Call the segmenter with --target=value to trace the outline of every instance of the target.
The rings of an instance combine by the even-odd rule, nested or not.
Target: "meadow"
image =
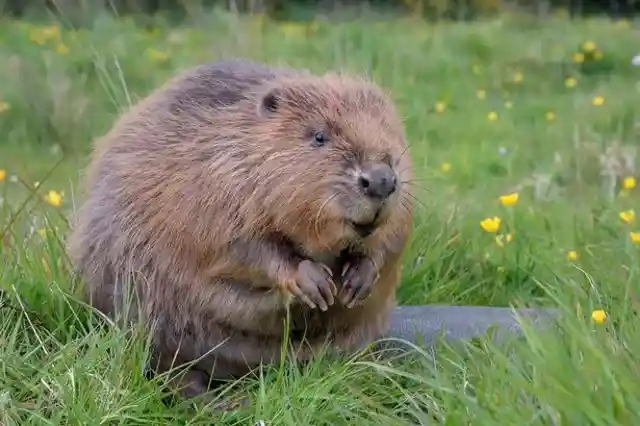
[[[639,209],[637,154],[640,131],[640,68],[631,66],[631,57],[638,53],[639,23],[596,18],[577,21],[554,15],[543,20],[513,14],[475,23],[429,23],[413,18],[366,18],[345,22],[318,19],[308,23],[274,22],[263,17],[216,12],[183,26],[172,26],[159,18],[145,29],[129,19],[98,16],[89,28],[72,29],[59,22],[0,21],[0,303],[0,425],[86,425],[91,424],[244,425],[262,421],[267,425],[417,425],[640,425],[640,346],[639,313],[640,229],[633,211]],[[404,118],[418,182],[411,190],[420,201],[398,295],[400,303],[554,307],[562,313],[558,326],[542,330],[526,327],[523,337],[498,344],[486,336],[456,347],[441,342],[436,355],[420,349],[411,360],[378,361],[356,356],[343,362],[319,360],[301,370],[285,366],[269,369],[240,383],[255,403],[249,408],[223,413],[163,404],[161,383],[144,379],[145,338],[133,332],[100,325],[76,296],[80,283],[72,277],[63,246],[70,216],[79,201],[78,182],[91,149],[91,140],[107,130],[121,111],[185,67],[233,55],[322,71],[339,68],[366,73],[391,93]]]

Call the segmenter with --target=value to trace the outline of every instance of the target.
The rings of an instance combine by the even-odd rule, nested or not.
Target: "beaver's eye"
[[[313,136],[312,144],[316,147],[320,147],[324,145],[328,142],[328,138],[323,131],[317,131]]]

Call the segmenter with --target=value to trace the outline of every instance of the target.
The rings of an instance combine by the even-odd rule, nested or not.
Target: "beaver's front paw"
[[[324,265],[308,260],[304,260],[299,263],[294,280],[289,283],[288,287],[292,294],[300,299],[312,308],[319,307],[322,311],[326,311],[334,302],[334,297],[338,291],[332,278],[332,274],[330,269]]]
[[[343,304],[349,308],[353,307],[357,301],[366,299],[378,277],[378,271],[374,262],[369,258],[365,256],[358,256],[347,260],[343,268],[342,275],[342,294],[341,299]]]

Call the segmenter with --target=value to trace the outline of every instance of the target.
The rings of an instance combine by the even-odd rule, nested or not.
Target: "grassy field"
[[[433,26],[410,18],[298,25],[220,13],[207,16],[187,27],[171,28],[159,20],[155,28],[141,29],[129,21],[100,17],[90,30],[66,30],[56,23],[0,22],[0,284],[0,425],[188,424],[244,425],[263,420],[266,425],[416,425],[640,425],[640,333],[638,319],[640,227],[634,220],[640,194],[635,182],[640,123],[640,68],[631,67],[631,57],[639,52],[640,28],[636,22],[613,22],[602,18],[572,23],[558,16],[543,22],[516,16],[470,24],[443,23]],[[145,339],[114,327],[98,328],[88,309],[78,304],[62,244],[75,203],[79,172],[86,163],[92,138],[106,130],[120,111],[186,66],[235,55],[322,71],[339,67],[365,73],[391,91],[403,115],[420,184],[412,190],[422,200],[399,294],[402,304],[424,303],[547,306],[562,310],[560,327],[545,332],[528,330],[523,338],[498,345],[484,338],[462,348],[441,345],[436,358],[424,351],[410,361],[376,362],[358,356],[346,362],[318,361],[301,371],[291,368],[265,370],[263,376],[245,380],[241,386],[253,394],[252,408],[222,414],[163,405],[160,383],[144,379]]]

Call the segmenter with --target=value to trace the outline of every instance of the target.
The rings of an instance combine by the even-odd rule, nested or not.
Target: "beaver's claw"
[[[290,282],[289,289],[294,296],[299,298],[312,308],[319,307],[322,311],[326,311],[329,306],[333,305],[337,290],[332,278],[331,270],[324,265],[308,260],[304,260],[299,263],[294,281]]]
[[[353,307],[357,301],[365,299],[369,294],[374,284],[378,277],[378,272],[375,263],[367,257],[363,256],[349,261],[344,265],[342,273],[342,295],[341,299],[343,304],[349,308]]]

